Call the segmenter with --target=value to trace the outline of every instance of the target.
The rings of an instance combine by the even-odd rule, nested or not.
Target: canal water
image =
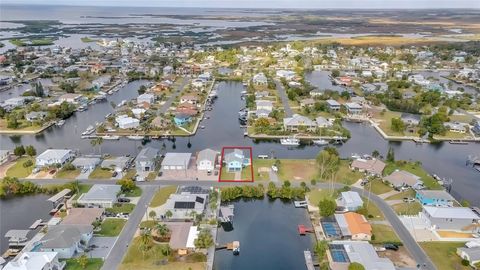
[[[3,253],[8,247],[8,239],[3,236],[11,229],[27,230],[36,220],[41,219],[47,222],[50,218],[49,212],[52,208],[52,204],[46,200],[51,196],[41,194],[29,196],[22,196],[6,199],[0,199],[0,252]],[[38,230],[31,231],[27,236],[31,239]]]
[[[215,255],[214,269],[223,269],[238,270],[251,269],[278,270],[305,269],[305,263],[303,251],[308,250],[312,251],[314,240],[314,235],[300,236],[297,227],[301,223],[311,228],[311,224],[306,210],[302,208],[295,208],[291,202],[287,203],[277,200],[271,201],[267,199],[262,200],[256,200],[240,201],[233,203],[235,208],[234,211],[235,215],[234,219],[233,230],[226,231],[219,227],[216,242],[220,244],[224,244],[234,241],[240,241],[240,256],[234,256],[231,251],[225,250],[217,251]]]
[[[480,174],[470,167],[465,167],[465,162],[468,155],[480,155],[480,143],[471,143],[467,145],[452,145],[448,143],[418,145],[410,141],[398,142],[389,142],[385,140],[369,125],[353,123],[344,123],[345,127],[351,131],[352,138],[337,148],[343,158],[350,157],[352,153],[369,154],[375,149],[385,156],[389,147],[393,147],[397,159],[419,160],[430,173],[439,175],[441,177],[453,179],[452,194],[458,199],[466,199],[477,205],[480,205]],[[245,107],[245,101],[240,98],[244,87],[240,82],[219,82],[218,87],[218,98],[213,106],[213,110],[205,112],[209,118],[202,121],[201,125],[206,129],[199,129],[196,135],[191,137],[179,137],[174,140],[161,139],[152,141],[147,144],[160,149],[164,152],[196,152],[206,148],[221,150],[225,146],[252,146],[254,155],[265,154],[281,158],[315,158],[323,147],[305,145],[295,148],[288,148],[274,141],[258,141],[243,136],[244,129],[240,127],[238,120],[238,111]],[[34,145],[39,153],[48,148],[69,148],[77,150],[84,154],[90,154],[96,151],[91,145],[89,140],[79,138],[81,134],[88,126],[104,120],[105,115],[113,111],[111,101],[117,104],[123,100],[129,100],[138,96],[137,89],[149,81],[136,81],[128,84],[119,91],[108,97],[107,101],[90,106],[86,112],[78,112],[61,127],[53,126],[41,134],[17,136],[0,135],[0,141],[1,149],[11,149],[17,144]],[[134,141],[123,138],[118,141],[104,141],[101,146],[102,152],[114,155],[136,155],[144,145],[139,141]]]

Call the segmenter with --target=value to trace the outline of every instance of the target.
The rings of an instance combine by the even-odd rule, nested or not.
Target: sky
[[[53,0],[1,0],[1,4],[29,4],[42,5],[46,4],[53,5],[75,5],[98,6],[146,6],[169,7],[200,7],[239,8],[291,8],[326,9],[336,8],[349,9],[400,9],[455,8],[480,9],[480,0],[134,0]]]

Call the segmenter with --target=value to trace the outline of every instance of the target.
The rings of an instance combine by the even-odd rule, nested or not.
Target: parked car
[[[161,171],[159,171],[158,175],[160,178],[163,174],[163,172]]]
[[[53,169],[49,171],[49,174],[53,175],[54,173],[55,175],[56,169]]]
[[[361,186],[365,186],[369,181],[367,179],[363,179],[360,184]]]
[[[115,170],[112,174],[112,177],[116,177],[118,174],[117,170],[116,172]]]
[[[416,200],[414,198],[410,198],[407,197],[403,198],[403,201],[409,203],[413,202]]]
[[[385,249],[389,250],[398,251],[399,247],[397,245],[389,243],[388,243],[384,245]]]
[[[273,172],[278,172],[278,167],[274,165],[272,165],[271,168]]]
[[[118,198],[118,200],[117,201],[121,203],[129,203],[131,200],[128,198]]]

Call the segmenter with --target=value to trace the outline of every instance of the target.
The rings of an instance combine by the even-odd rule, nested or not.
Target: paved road
[[[152,198],[156,186],[171,185],[195,185],[208,187],[213,186],[219,186],[238,185],[238,183],[232,182],[223,182],[200,180],[201,181],[183,180],[160,180],[151,182],[137,182],[137,185],[143,187],[144,192],[140,200],[120,236],[118,242],[122,243],[120,247],[115,246],[112,252],[113,255],[109,256],[108,260],[115,264],[110,264],[107,266],[114,266],[119,264],[122,257],[126,250],[125,244],[131,241],[136,228],[146,210],[145,206]],[[377,195],[363,189],[357,187],[351,186],[351,190],[357,192],[363,196],[369,198],[380,210],[391,225],[405,247],[409,252],[414,260],[421,265],[426,264],[421,269],[435,270],[436,268],[430,259],[418,244],[393,210],[384,200]],[[34,180],[35,183],[40,184],[65,183],[73,181],[65,179],[43,179],[41,180]],[[329,183],[317,183],[316,187],[321,189],[332,188],[340,189],[345,185],[336,183],[332,185]],[[106,184],[111,184],[112,180],[80,180],[79,182],[85,183]],[[292,185],[299,185],[299,182],[292,182]],[[252,184],[256,185],[258,183],[242,183],[242,185],[248,184]],[[105,268],[106,262],[103,269],[116,269],[114,268]]]
[[[283,104],[286,117],[292,117],[293,113],[292,109],[291,109],[288,101],[288,97],[285,89],[281,82],[279,80],[275,80],[276,88],[278,92]]]
[[[145,214],[147,208],[157,189],[157,187],[149,187],[145,186],[141,188],[143,191],[141,197],[132,213],[130,215],[128,220],[120,234],[111,251],[105,260],[102,270],[112,270],[117,269],[121,262],[128,249],[127,245],[131,242],[137,229],[137,228]]]
[[[158,115],[163,114],[169,109],[174,101],[180,94],[183,90],[186,85],[189,81],[187,78],[182,78],[182,82],[180,84],[176,89],[176,90],[168,99],[160,108],[158,111]]]

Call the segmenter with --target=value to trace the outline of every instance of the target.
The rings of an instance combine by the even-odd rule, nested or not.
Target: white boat
[[[298,146],[300,144],[300,140],[294,137],[286,137],[288,138],[284,138],[280,140],[281,144],[283,145],[294,146]]]
[[[121,137],[113,135],[112,135],[106,135],[101,137],[103,138],[101,139],[108,140],[117,140]]]
[[[318,139],[320,140],[313,140],[313,143],[316,145],[328,145],[329,143],[328,141],[323,139]]]
[[[94,127],[90,125],[91,126],[86,127],[88,128],[82,133],[82,135],[86,136],[84,135],[89,135],[93,133],[95,130],[95,128]]]
[[[58,126],[63,126],[65,123],[65,119],[64,121],[63,119],[59,121],[55,124]]]
[[[128,139],[133,140],[143,140],[144,138],[144,136],[134,135],[130,136],[127,136]]]

